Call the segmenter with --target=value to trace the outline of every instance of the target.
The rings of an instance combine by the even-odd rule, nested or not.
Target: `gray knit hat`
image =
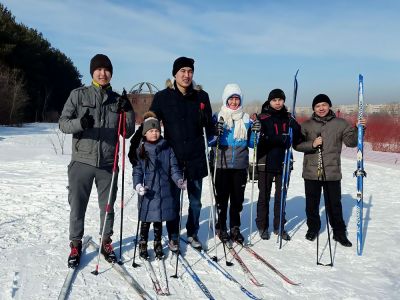
[[[151,129],[158,129],[161,133],[161,129],[160,122],[157,118],[154,112],[150,111],[148,112],[146,112],[143,117],[144,119],[143,126],[142,135],[145,136],[146,132]]]

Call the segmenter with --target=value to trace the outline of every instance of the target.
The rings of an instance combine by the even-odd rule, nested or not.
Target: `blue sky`
[[[364,74],[365,98],[366,103],[400,102],[400,1],[340,1],[297,1],[293,0],[237,1],[220,0],[208,1],[114,1],[98,0],[94,1],[62,0],[0,0],[15,16],[17,21],[36,29],[54,46],[70,57],[82,75],[84,84],[90,83],[89,64],[90,58],[97,53],[107,54],[111,58],[114,68],[113,85],[116,90],[129,89],[138,82],[148,81],[163,89],[166,78],[171,78],[172,63],[179,55],[195,58],[195,71],[194,80],[208,92],[212,101],[220,101],[224,85],[234,81],[241,86],[246,101],[264,101],[271,89],[282,88],[287,96],[287,104],[291,106],[293,90],[293,75],[299,69],[298,106],[309,106],[314,96],[320,93],[326,93],[335,105],[357,103],[358,73]]]

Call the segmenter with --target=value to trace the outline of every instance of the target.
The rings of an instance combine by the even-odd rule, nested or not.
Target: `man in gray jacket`
[[[351,247],[352,243],[346,238],[346,226],[342,215],[341,194],[341,163],[340,156],[343,142],[348,147],[357,147],[357,127],[351,125],[345,120],[337,117],[331,109],[332,103],[328,96],[324,94],[319,94],[314,99],[312,105],[314,112],[312,118],[300,125],[304,136],[304,141],[296,146],[295,149],[304,153],[303,168],[303,176],[305,183],[306,210],[308,230],[306,235],[306,239],[311,241],[315,240],[319,232],[321,224],[319,213],[320,200],[322,188],[323,188],[325,202],[330,224],[333,230],[333,239],[346,247]],[[367,122],[364,118],[360,123],[365,127]],[[322,155],[319,159],[319,151]]]
[[[134,132],[135,124],[133,111],[129,100],[112,91],[110,83],[112,77],[113,69],[111,62],[107,56],[102,54],[97,54],[90,61],[90,71],[93,80],[91,85],[75,89],[71,93],[65,104],[59,122],[61,132],[73,134],[72,141],[72,158],[68,168],[68,176],[69,190],[68,199],[70,206],[70,214],[69,235],[71,252],[68,258],[68,266],[74,268],[79,265],[82,245],[81,239],[84,233],[84,218],[94,180],[97,188],[100,211],[100,234],[101,234],[106,212],[106,207],[111,184],[115,148],[118,140],[118,124],[119,116],[122,111],[126,112],[126,137],[129,138]],[[116,187],[108,211],[101,250],[107,261],[116,262],[116,257],[111,244],[111,237],[113,233],[114,213],[113,208],[116,196]]]

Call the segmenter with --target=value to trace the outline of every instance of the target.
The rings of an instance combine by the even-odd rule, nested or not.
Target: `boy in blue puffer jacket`
[[[176,184],[181,190],[186,189],[186,182],[178,165],[174,152],[165,139],[161,138],[161,130],[160,123],[153,112],[149,112],[144,115],[143,132],[143,139],[141,145],[137,150],[138,162],[133,171],[133,184],[139,196],[139,218],[141,225],[139,247],[139,254],[141,258],[148,259],[147,243],[149,230],[151,222],[153,222],[154,236],[154,249],[157,258],[161,258],[165,255],[162,250],[161,238],[162,234],[162,222],[176,219],[179,213],[179,203],[176,203],[171,193],[171,184]]]

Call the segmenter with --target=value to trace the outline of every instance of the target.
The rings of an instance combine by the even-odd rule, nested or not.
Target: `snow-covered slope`
[[[342,163],[343,177],[342,186],[344,218],[348,226],[349,238],[355,246],[346,249],[332,241],[334,267],[316,266],[316,243],[304,240],[306,230],[304,188],[301,176],[302,154],[295,152],[295,168],[292,175],[287,204],[287,229],[292,237],[291,242],[285,242],[280,251],[274,235],[269,241],[261,241],[256,232],[256,227],[253,222],[253,248],[293,281],[300,282],[300,286],[289,285],[270,270],[255,260],[245,251],[238,252],[264,287],[257,287],[250,283],[236,262],[231,268],[225,266],[221,244],[216,250],[221,264],[244,286],[257,296],[268,299],[397,299],[400,291],[399,245],[400,241],[398,216],[400,211],[399,186],[400,170],[366,162],[365,166],[368,176],[365,180],[364,213],[364,228],[365,242],[363,256],[357,256],[355,247],[356,237],[355,180],[352,174],[356,166],[355,159],[343,158]],[[67,168],[70,158],[71,136],[67,136],[64,155],[55,153],[52,143],[59,148],[56,132],[57,124],[27,124],[20,128],[0,127],[0,299],[57,299],[67,272],[66,261],[69,252],[68,229],[69,206],[67,199]],[[99,276],[92,275],[96,262],[96,253],[89,247],[81,262],[82,268],[74,280],[68,299],[139,299],[131,287],[102,259]],[[137,216],[137,196],[133,192],[131,181],[131,166],[126,169],[123,245],[123,255],[126,260],[125,266],[135,279],[156,299],[151,283],[142,266],[135,269],[131,267]],[[227,280],[213,269],[193,250],[182,245],[185,257],[216,299],[248,299],[237,286]],[[205,297],[188,274],[179,266],[178,279],[168,278],[172,294],[169,299],[204,299]],[[99,214],[96,191],[94,187],[87,213],[85,233],[98,239]],[[203,188],[200,240],[206,242],[210,204],[208,181],[204,181]],[[250,202],[251,188],[250,182],[246,189],[246,196],[242,217],[242,232],[248,238],[251,206],[255,219],[258,191],[255,187],[255,198],[252,207]],[[320,238],[320,251],[322,262],[329,263],[329,254],[325,219],[323,216]],[[115,226],[114,245],[119,254],[120,196],[115,207],[117,211]],[[169,256],[166,261],[168,275],[174,274],[174,261]],[[185,197],[183,225],[187,216],[187,201]],[[325,216],[321,200],[321,215]],[[214,244],[212,238],[208,244],[212,248]]]

